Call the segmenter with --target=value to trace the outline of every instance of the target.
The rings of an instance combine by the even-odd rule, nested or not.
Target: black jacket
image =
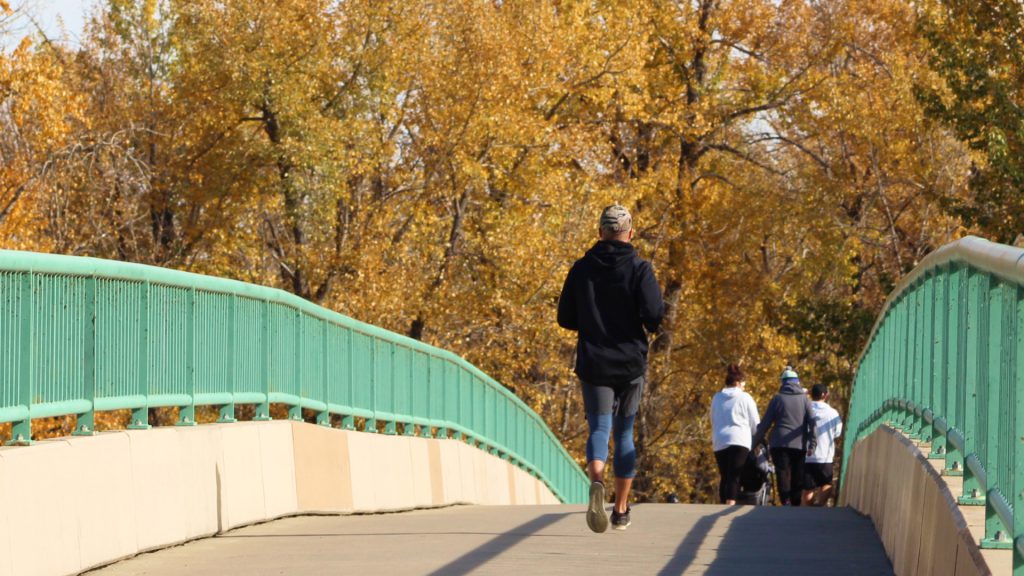
[[[655,332],[662,321],[664,309],[661,293],[650,263],[640,258],[631,244],[613,240],[597,242],[570,270],[564,284],[558,306],[558,322],[560,326],[578,332],[578,339],[575,370],[580,379],[591,384],[616,384],[630,381],[645,374],[648,346],[645,331]]]
[[[788,448],[812,451],[816,445],[816,430],[811,401],[802,387],[797,382],[786,382],[781,386],[779,391],[770,402],[754,435],[752,446],[759,445],[770,427],[769,448]]]

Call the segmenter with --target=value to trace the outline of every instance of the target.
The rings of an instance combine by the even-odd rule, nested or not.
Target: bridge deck
[[[761,574],[831,576],[893,574],[870,521],[847,509],[725,507],[705,505],[636,505],[632,524],[626,532],[590,533],[585,524],[583,506],[458,507],[383,515],[294,517],[232,531],[222,535],[130,559],[90,573],[94,576],[204,574],[253,576],[293,574],[532,574],[706,574],[747,576]]]

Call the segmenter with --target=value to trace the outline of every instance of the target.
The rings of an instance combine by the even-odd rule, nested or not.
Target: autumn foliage
[[[986,162],[973,143],[963,144],[920,95],[955,108],[912,3],[906,1],[718,0],[451,0],[440,2],[400,0],[108,0],[99,5],[77,46],[34,35],[0,53],[0,247],[86,255],[160,265],[276,286],[343,313],[458,352],[504,383],[538,412],[581,460],[586,427],[572,367],[574,337],[553,322],[564,272],[596,238],[598,211],[615,200],[632,209],[640,254],[653,261],[670,309],[666,326],[652,347],[650,381],[638,426],[638,498],[658,501],[671,491],[692,502],[712,499],[717,480],[710,452],[708,407],[729,363],[742,362],[762,410],[785,364],[797,366],[807,383],[827,382],[842,412],[857,355],[888,291],[925,253],[968,232],[963,206],[976,206],[978,188],[967,185],[972,167]]]

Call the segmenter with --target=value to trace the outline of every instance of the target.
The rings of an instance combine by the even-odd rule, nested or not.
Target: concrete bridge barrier
[[[544,483],[508,462],[458,440],[386,435],[340,430],[293,421],[268,421],[116,432],[40,442],[30,447],[0,448],[0,576],[58,576],[73,574],[143,552],[209,536],[244,525],[295,514],[381,512],[461,504],[556,504],[560,502]]]
[[[848,505],[871,518],[898,576],[978,576],[991,574],[954,498],[937,472],[913,443],[893,428],[882,426],[857,443],[850,456],[840,503]]]

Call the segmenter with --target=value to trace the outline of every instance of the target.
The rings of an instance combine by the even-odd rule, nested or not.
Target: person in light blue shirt
[[[803,496],[804,504],[810,506],[825,506],[833,493],[833,465],[836,439],[841,436],[843,427],[842,420],[838,412],[827,403],[829,392],[825,384],[817,384],[812,387],[811,394],[812,401],[811,406],[816,432],[816,445],[806,458]]]

